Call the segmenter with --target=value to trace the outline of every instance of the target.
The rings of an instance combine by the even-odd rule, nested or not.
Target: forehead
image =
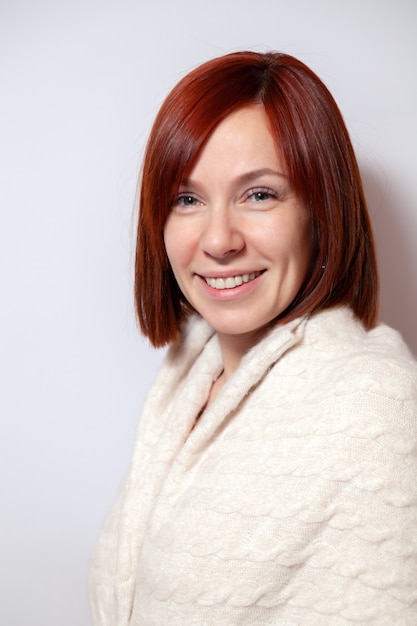
[[[224,118],[216,127],[203,147],[186,179],[198,177],[208,172],[221,176],[241,176],[251,171],[271,169],[280,173],[284,173],[285,168],[279,156],[276,144],[270,128],[269,121],[262,104],[241,108]]]

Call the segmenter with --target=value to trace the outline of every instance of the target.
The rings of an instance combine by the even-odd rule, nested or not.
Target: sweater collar
[[[263,378],[278,360],[290,349],[302,341],[307,318],[303,316],[285,324],[272,327],[265,335],[242,359],[237,369],[224,385],[216,399],[206,410],[199,426],[191,435],[189,444],[197,453],[199,440],[202,446],[227,417],[236,410],[240,403]],[[202,407],[212,383],[222,370],[221,350],[216,333],[200,317],[190,320],[183,339],[183,354],[186,355],[188,373],[185,377],[183,387],[177,399],[180,405],[191,407],[197,396]],[[195,403],[192,410],[194,417],[198,411]],[[192,417],[191,411],[187,419],[191,421]],[[192,352],[194,359],[190,359]],[[185,367],[183,362],[181,368]]]
[[[282,325],[276,324],[269,329],[258,343],[253,346],[243,358],[235,374],[242,370],[249,370],[252,362],[255,370],[265,371],[275,362],[290,348],[301,340],[308,316],[303,316]],[[218,370],[218,364],[221,360],[220,347],[216,333],[200,316],[192,315],[186,323],[182,337],[181,346],[175,349],[177,358],[181,354],[181,359],[187,370],[203,352],[209,344],[213,345],[210,351],[210,359],[216,354],[215,362]]]

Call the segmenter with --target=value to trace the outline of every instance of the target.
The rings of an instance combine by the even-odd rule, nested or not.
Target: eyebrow
[[[261,168],[263,169],[254,170],[243,174],[237,177],[236,182],[238,185],[250,183],[255,180],[263,176],[271,175],[286,179],[288,178],[287,175],[282,172],[274,170],[270,168]],[[182,180],[180,187],[194,186],[198,186],[198,183],[190,178],[187,178]]]

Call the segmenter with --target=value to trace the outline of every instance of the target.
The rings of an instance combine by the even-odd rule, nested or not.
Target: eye
[[[189,194],[181,194],[177,199],[176,204],[182,206],[188,207],[189,206],[194,206],[200,202],[193,196]]]
[[[196,196],[191,193],[183,192],[185,193],[181,193],[176,197],[174,197],[171,206],[171,208],[174,212],[182,214],[182,213],[187,214],[191,212],[195,209],[201,206],[201,202]]]
[[[271,194],[265,191],[258,191],[251,195],[251,197],[256,201],[261,201],[269,199],[271,196]]]
[[[252,189],[247,192],[245,199],[250,202],[256,202],[254,203],[264,202],[268,200],[277,198],[277,193],[271,189],[267,188],[255,188],[257,189]]]

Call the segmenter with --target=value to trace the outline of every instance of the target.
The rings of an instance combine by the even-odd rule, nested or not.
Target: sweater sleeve
[[[416,626],[417,622],[417,369],[415,361],[396,338],[389,359],[382,343],[394,333],[382,329],[380,342],[367,349],[352,350],[348,359],[342,349],[330,359],[328,350],[324,358],[311,356],[309,366],[318,369],[314,377],[301,373],[296,385],[298,396],[303,388],[305,409],[298,414],[297,420],[281,426],[283,447],[290,451],[295,470],[288,475],[287,496],[294,505],[296,527],[309,535],[297,577],[298,601],[306,604],[305,624],[362,624]],[[291,491],[296,491],[304,501],[297,510]]]
[[[344,427],[337,433],[317,433],[310,440],[310,445],[318,445],[320,439],[327,442],[301,471],[310,474],[310,493],[318,495],[307,515],[314,512],[314,504],[318,505],[318,515],[321,519],[319,532],[310,544],[311,554],[303,565],[310,574],[311,608],[317,622],[324,624],[353,623],[383,625],[398,624],[410,626],[417,624],[417,482],[416,431],[417,403],[415,397],[392,397],[369,390],[356,392],[344,400],[350,402],[347,416],[336,398],[334,405],[335,415],[339,411],[339,424]],[[312,576],[315,567],[318,576]],[[321,623],[316,614],[322,614]]]
[[[316,392],[305,399],[316,416],[315,424],[309,423],[308,430],[289,433],[298,436],[298,458],[303,460],[295,465],[293,476],[289,478],[288,485],[298,486],[306,505],[296,511],[294,528],[302,521],[305,533],[310,533],[294,583],[296,591],[290,602],[303,602],[306,610],[304,624],[362,624],[415,626],[417,622],[417,373],[414,361],[408,357],[383,361],[369,356],[343,367],[348,373],[338,376],[336,362],[327,389],[331,402],[320,401],[321,412],[315,404]]]

